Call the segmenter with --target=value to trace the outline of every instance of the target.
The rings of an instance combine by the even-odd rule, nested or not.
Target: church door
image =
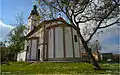
[[[40,49],[38,49],[38,60],[40,60]]]

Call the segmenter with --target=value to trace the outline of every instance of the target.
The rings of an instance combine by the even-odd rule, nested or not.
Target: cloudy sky
[[[102,48],[101,52],[104,53],[102,52],[109,53],[109,52],[116,53],[120,53],[119,49],[120,51],[120,26],[116,25],[114,26],[112,26],[106,29],[103,29],[103,33],[99,34],[99,36],[94,35],[93,39],[94,37],[94,41],[96,39],[97,41],[98,39]]]
[[[14,28],[14,24],[16,23],[15,17],[18,13],[23,12],[24,20],[26,24],[27,22],[27,20],[31,10],[34,4],[34,0],[0,0],[0,6],[1,4],[0,11],[1,9],[0,16],[0,41],[2,41],[6,39],[7,37],[7,35],[10,31],[11,30]],[[100,34],[99,37],[94,36],[94,38],[99,40],[100,42],[100,44],[102,48],[101,52],[107,52],[120,53],[119,51],[120,47],[120,42],[119,37],[120,39],[120,33],[117,32],[120,32],[120,27],[119,25],[119,29],[117,25],[115,26],[113,26],[104,30],[104,33]]]

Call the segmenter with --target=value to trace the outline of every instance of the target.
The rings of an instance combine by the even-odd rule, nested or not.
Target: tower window
[[[76,43],[77,41],[77,35],[74,35],[74,39]]]

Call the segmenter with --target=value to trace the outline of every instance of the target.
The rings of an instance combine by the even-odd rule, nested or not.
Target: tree
[[[39,9],[41,14],[42,15],[44,11],[44,15],[42,16],[48,16],[46,12],[45,14],[46,11],[52,14],[52,18],[53,17],[55,18],[58,13],[60,14],[69,20],[69,24],[68,22],[67,24],[74,28],[77,32],[78,35],[81,39],[81,41],[85,50],[88,54],[91,59],[92,64],[93,64],[95,69],[101,69],[99,65],[93,56],[91,52],[91,50],[88,46],[88,44],[93,36],[94,35],[101,29],[103,29],[111,26],[117,24],[115,23],[120,23],[119,20],[120,22],[120,0],[37,0],[38,2]],[[51,16],[50,14],[49,16]]]
[[[25,37],[25,32],[26,26],[24,24],[23,19],[21,14],[18,14],[16,18],[17,22],[18,23],[14,25],[17,26],[12,30],[11,31],[8,35],[8,39],[9,47],[11,53],[9,54],[12,56],[14,56],[15,61],[17,57],[17,53],[24,49]]]
[[[6,54],[5,50],[6,52],[6,47],[4,42],[0,42],[0,51],[1,59],[0,57],[1,61],[1,62],[5,61]]]
[[[16,56],[14,58],[16,61],[17,53],[24,49],[24,44],[25,40],[24,31],[26,28],[26,26],[25,25],[21,25],[16,27],[9,33],[8,38],[8,40],[9,46],[8,46],[10,50],[11,53],[9,53],[13,56]]]

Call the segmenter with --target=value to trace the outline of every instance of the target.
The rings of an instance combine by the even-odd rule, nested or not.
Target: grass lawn
[[[43,63],[41,62],[37,63],[39,62],[35,63],[21,62],[9,62],[9,65],[5,64],[1,65],[1,71],[2,75],[4,75],[8,74],[6,75],[10,74],[8,75],[13,74],[11,75],[16,74],[14,75],[18,74],[16,75],[20,74],[21,75],[26,74],[30,75],[28,74],[71,74],[76,75],[74,74],[78,74],[82,75],[80,74],[94,75],[103,74],[118,75],[120,73],[119,70],[120,67],[118,63],[114,64],[116,63],[112,64],[114,63],[109,64],[111,63],[101,63],[100,66],[106,70],[94,70],[92,65],[89,63],[85,63],[79,62],[81,63],[76,62],[78,63],[74,62],[60,62],[62,63],[58,62],[43,62]]]

